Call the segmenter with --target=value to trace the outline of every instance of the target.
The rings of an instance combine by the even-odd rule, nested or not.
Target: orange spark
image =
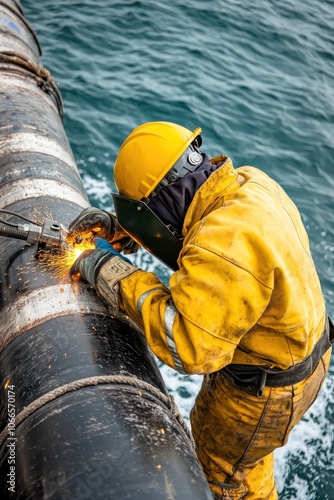
[[[92,242],[84,241],[77,245],[73,246],[69,245],[60,250],[54,252],[50,251],[46,251],[40,252],[39,259],[43,266],[44,266],[50,271],[51,271],[54,277],[58,277],[65,276],[68,272],[74,263],[76,259],[80,256],[83,251],[95,248],[95,246]]]

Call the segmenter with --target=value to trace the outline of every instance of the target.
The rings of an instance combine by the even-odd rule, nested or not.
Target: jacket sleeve
[[[123,309],[144,332],[151,349],[161,361],[182,373],[206,374],[220,369],[231,362],[236,348],[244,334],[252,328],[267,306],[272,289],[262,283],[249,272],[238,265],[205,249],[192,246],[183,255],[181,269],[174,273],[170,280],[170,290],[162,284],[154,274],[139,270],[121,281],[120,291]]]

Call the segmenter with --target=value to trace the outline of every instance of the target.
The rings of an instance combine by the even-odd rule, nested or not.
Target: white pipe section
[[[4,350],[6,346],[18,336],[28,330],[41,324],[50,319],[71,314],[95,314],[108,316],[112,316],[115,312],[100,299],[89,291],[89,285],[79,284],[67,284],[61,285],[57,284],[28,292],[12,302],[1,311],[0,335],[0,353]]]
[[[83,208],[88,207],[89,203],[84,195],[79,191],[63,183],[48,179],[27,178],[16,181],[10,182],[0,187],[0,208],[6,207],[14,203],[24,199],[44,197],[54,198],[67,201],[75,204]]]

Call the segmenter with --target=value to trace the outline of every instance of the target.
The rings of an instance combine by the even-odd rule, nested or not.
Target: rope
[[[48,94],[53,98],[58,110],[60,116],[63,121],[64,114],[63,109],[63,104],[61,95],[57,86],[54,82],[53,78],[50,72],[45,68],[41,65],[34,64],[33,62],[19,55],[4,52],[0,54],[0,63],[15,64],[15,65],[23,68],[31,73],[39,88],[41,88],[44,92]]]
[[[167,406],[186,434],[194,448],[194,443],[190,431],[184,421],[172,396],[165,395],[158,389],[150,384],[135,377],[119,375],[109,375],[105,376],[99,376],[86,378],[71,382],[55,389],[41,396],[24,408],[15,418],[15,427],[21,423],[33,413],[48,403],[63,395],[85,387],[114,383],[128,385],[137,388],[139,391],[144,390],[150,393]],[[0,433],[0,448],[8,436],[8,426]]]

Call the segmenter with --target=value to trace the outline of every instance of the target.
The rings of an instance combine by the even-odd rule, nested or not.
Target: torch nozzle
[[[38,244],[38,245],[42,244],[54,247],[63,247],[68,245],[66,239],[68,232],[64,226],[56,221],[49,220],[45,220],[43,224],[39,225],[32,223],[18,223],[15,228],[13,227],[0,227],[0,236],[4,236],[24,240],[31,245]]]

